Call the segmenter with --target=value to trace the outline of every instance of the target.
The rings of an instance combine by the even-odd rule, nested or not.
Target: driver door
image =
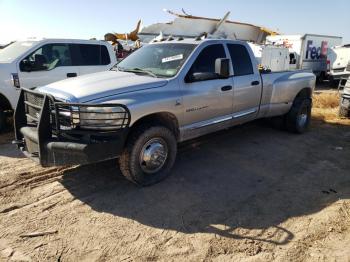
[[[187,139],[195,137],[227,127],[230,125],[232,117],[233,99],[233,90],[232,81],[230,78],[224,79],[217,78],[200,81],[189,81],[185,79],[182,89],[183,89],[184,123],[184,135]],[[213,44],[203,48],[197,57],[191,68],[187,74],[186,78],[188,78],[189,74],[202,73],[215,73],[215,60],[218,58],[227,58],[223,44]]]
[[[51,83],[71,77],[75,77],[79,75],[79,66],[72,66],[71,56],[70,52],[69,45],[61,43],[55,44],[48,44],[44,45],[38,49],[28,56],[21,60],[18,66],[19,77],[21,86],[26,88],[33,89],[37,87],[46,85]]]

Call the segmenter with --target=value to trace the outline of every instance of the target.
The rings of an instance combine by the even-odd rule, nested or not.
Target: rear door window
[[[251,58],[245,46],[238,44],[227,44],[228,48],[231,58],[231,60],[234,72],[234,76],[242,76],[247,75],[254,74],[253,66],[252,65]]]
[[[73,60],[73,64],[77,66],[92,66],[107,65],[111,62],[109,54],[106,46],[102,45],[84,44],[71,44],[71,49]]]
[[[190,70],[191,73],[200,73],[204,72],[211,73],[215,73],[215,60],[218,58],[226,58],[226,56],[224,48],[222,44],[214,44],[204,48],[198,56],[194,63],[193,64]]]

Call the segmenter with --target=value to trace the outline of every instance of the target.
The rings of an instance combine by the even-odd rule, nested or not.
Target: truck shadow
[[[304,216],[320,211],[329,204],[341,199],[348,199],[350,195],[350,179],[348,175],[350,164],[346,159],[349,155],[350,141],[338,141],[339,137],[329,133],[328,129],[338,129],[340,134],[350,133],[350,127],[337,127],[316,122],[317,129],[301,136],[278,131],[257,123],[253,123],[214,134],[180,145],[178,158],[170,177],[161,183],[150,187],[139,188],[124,179],[119,172],[115,161],[111,161],[79,168],[65,173],[61,182],[72,195],[96,211],[109,213],[115,216],[126,218],[151,227],[186,233],[205,233],[216,234],[225,238],[254,240],[283,245],[291,241],[294,237],[293,233],[280,225],[290,218]],[[339,148],[340,142],[343,150],[336,150],[335,147]]]
[[[0,156],[3,156],[11,158],[24,158],[24,155],[18,150],[16,146],[12,144],[12,140],[14,140],[14,132],[13,134],[12,130],[8,130],[8,131],[0,133]]]

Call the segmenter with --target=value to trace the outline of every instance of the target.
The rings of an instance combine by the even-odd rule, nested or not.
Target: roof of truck
[[[93,43],[100,44],[101,42],[105,43],[109,43],[103,40],[97,40],[79,39],[74,39],[56,38],[26,38],[28,39],[23,38],[25,39],[20,39],[17,41],[16,42],[36,43],[41,42],[49,42],[68,43]]]
[[[174,37],[174,39],[172,40],[168,40],[156,41],[149,44],[151,44],[174,43],[193,44],[198,45],[205,42],[214,42],[221,41],[242,42],[238,40],[225,39],[215,38],[195,39],[197,38],[183,38]]]

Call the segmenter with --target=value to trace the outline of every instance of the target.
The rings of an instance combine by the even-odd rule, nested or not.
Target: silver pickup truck
[[[252,51],[247,43],[239,41],[207,39],[169,39],[164,41],[153,43],[143,47],[119,63],[110,71],[92,74],[58,82],[39,88],[34,91],[22,89],[15,114],[16,145],[29,157],[37,161],[43,166],[52,166],[76,164],[85,164],[109,159],[118,158],[121,171],[126,178],[139,185],[145,186],[153,184],[165,178],[174,164],[177,152],[177,143],[219,130],[260,118],[276,118],[283,124],[286,130],[297,133],[303,133],[309,126],[312,101],[312,94],[315,84],[316,75],[305,71],[283,72],[260,72]]]

